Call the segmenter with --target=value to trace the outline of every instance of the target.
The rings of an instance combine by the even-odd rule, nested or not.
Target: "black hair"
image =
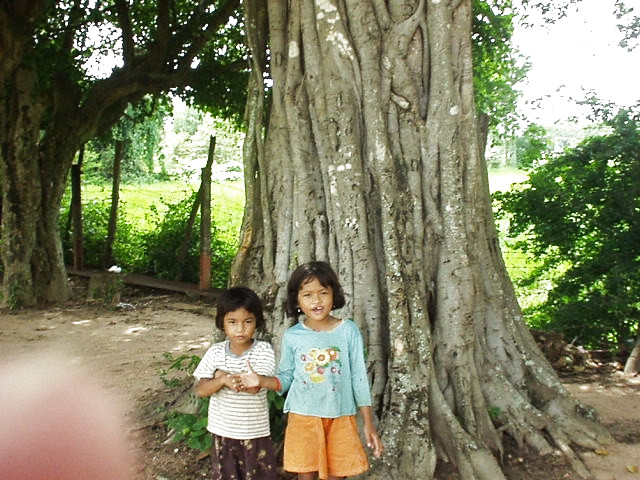
[[[261,301],[255,292],[249,288],[241,286],[230,288],[223,292],[217,300],[217,304],[215,322],[217,328],[224,331],[224,318],[227,313],[234,311],[240,308],[244,308],[255,316],[257,329],[261,329],[265,323]]]
[[[287,285],[287,297],[284,303],[284,309],[287,316],[296,318],[299,314],[298,305],[298,294],[301,287],[309,281],[316,278],[323,287],[331,287],[333,295],[333,309],[337,309],[342,308],[345,304],[345,296],[336,274],[328,263],[323,261],[313,261],[301,265],[295,269],[290,278]]]

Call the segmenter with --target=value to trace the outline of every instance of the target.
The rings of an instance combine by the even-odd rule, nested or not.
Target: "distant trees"
[[[135,105],[128,105],[119,121],[111,128],[90,140],[85,146],[85,152],[82,171],[86,180],[99,183],[111,178],[113,174],[114,145],[118,141],[122,141],[124,145],[124,160],[122,164],[122,177],[124,181],[135,179],[140,180],[167,176],[167,168],[159,154],[164,132],[164,122],[166,117],[172,113],[166,98],[156,99],[145,97]]]
[[[179,103],[175,103],[172,117],[168,119],[161,147],[161,161],[171,173],[180,172],[185,175],[193,174],[203,167],[207,157],[209,148],[210,136],[216,136],[215,156],[213,168],[214,178],[225,179],[220,174],[228,173],[227,177],[242,179],[242,144],[245,132],[232,120],[215,116]]]
[[[640,116],[629,111],[622,111],[605,123],[611,128],[609,133],[589,137],[576,147],[533,165],[528,180],[516,186],[509,192],[495,194],[499,213],[509,219],[508,237],[514,245],[538,260],[538,267],[522,282],[533,282],[545,276],[552,278],[552,287],[543,303],[526,312],[531,323],[535,326],[560,330],[569,338],[591,347],[619,348],[638,335],[640,324],[640,177]]]

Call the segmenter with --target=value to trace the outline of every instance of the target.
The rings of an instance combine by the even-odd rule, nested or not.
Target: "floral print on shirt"
[[[325,381],[328,374],[341,374],[340,348],[334,346],[321,349],[319,348],[312,348],[306,353],[302,354],[300,359],[304,364],[304,369],[312,383],[321,383]]]

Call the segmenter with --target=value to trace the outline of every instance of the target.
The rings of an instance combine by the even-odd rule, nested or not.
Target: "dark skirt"
[[[270,437],[242,440],[223,437],[213,434],[212,439],[211,461],[214,480],[278,480],[278,470],[272,441]]]

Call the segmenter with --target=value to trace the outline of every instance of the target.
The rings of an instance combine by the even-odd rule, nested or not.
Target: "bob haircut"
[[[241,286],[230,288],[223,292],[221,296],[217,299],[217,304],[215,322],[217,328],[224,331],[224,318],[227,313],[234,311],[240,308],[244,308],[255,316],[257,329],[262,329],[265,323],[261,301],[255,292],[249,288]]]
[[[290,278],[287,285],[287,297],[284,303],[284,310],[288,317],[296,318],[299,314],[299,307],[297,298],[299,291],[303,285],[316,278],[323,287],[331,287],[333,295],[333,309],[337,309],[342,308],[345,304],[345,296],[336,274],[328,263],[321,261],[313,261],[301,265],[295,269]]]

